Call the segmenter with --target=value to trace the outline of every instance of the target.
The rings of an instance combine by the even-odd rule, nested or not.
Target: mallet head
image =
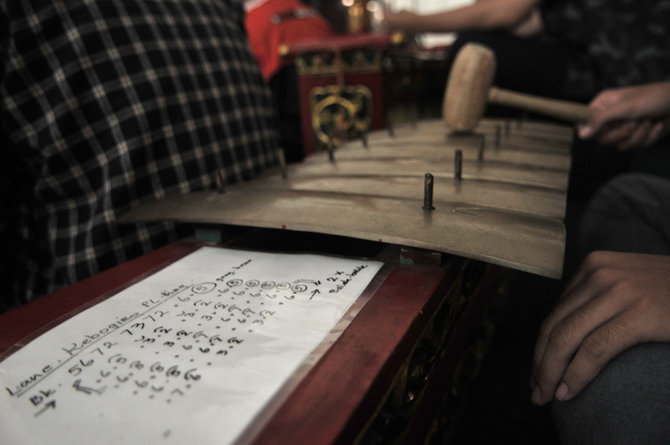
[[[462,47],[456,56],[450,72],[443,103],[443,116],[446,126],[458,132],[466,132],[474,129],[483,115],[486,107],[489,90],[492,85],[496,69],[496,60],[494,52],[490,49],[480,44],[468,43]]]

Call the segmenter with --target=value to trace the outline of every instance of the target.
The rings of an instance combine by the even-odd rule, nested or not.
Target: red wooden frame
[[[362,433],[383,402],[397,375],[447,293],[460,270],[454,263],[443,265],[410,265],[388,264],[384,270],[388,275],[358,314],[336,341],[282,402],[281,406],[264,421],[254,425],[243,435],[242,442],[258,444],[317,443],[351,443]],[[185,241],[172,244],[6,313],[0,315],[0,357],[5,357],[42,332],[170,264],[207,243],[195,241]],[[468,333],[477,320],[481,304],[471,305],[462,322],[468,325],[449,345],[457,357],[464,347]],[[429,415],[412,424],[412,437],[426,436],[431,419]],[[429,399],[439,399],[439,393],[447,383],[439,376]],[[441,366],[446,374],[452,373],[456,363],[453,357]],[[479,294],[490,292],[490,287]]]

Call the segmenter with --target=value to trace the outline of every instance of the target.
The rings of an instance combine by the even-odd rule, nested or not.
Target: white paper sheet
[[[156,444],[226,444],[234,441],[309,355],[324,339],[373,278],[382,263],[311,255],[273,254],[205,247],[52,329],[0,363],[0,385],[4,390],[0,402],[0,428],[3,444]]]

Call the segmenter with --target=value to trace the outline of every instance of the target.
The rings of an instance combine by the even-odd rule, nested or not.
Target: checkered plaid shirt
[[[0,0],[0,191],[2,202],[0,284],[3,308],[15,306],[96,273],[186,235],[186,229],[168,224],[117,225],[116,218],[142,201],[214,187],[216,170],[222,169],[229,183],[248,180],[276,162],[276,135],[272,100],[251,52],[244,32],[241,0]]]

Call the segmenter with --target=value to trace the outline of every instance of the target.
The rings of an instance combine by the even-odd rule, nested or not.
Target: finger
[[[593,272],[600,265],[603,260],[599,258],[599,252],[592,252],[588,255],[587,255],[571,278],[566,285],[560,298],[561,300],[572,293],[573,289],[581,284],[583,280]]]
[[[569,400],[581,392],[611,360],[625,350],[639,342],[639,338],[634,335],[635,330],[631,328],[630,315],[624,313],[613,318],[585,338],[566,370],[557,387],[555,395],[556,399],[562,401]]]
[[[620,119],[618,116],[617,105],[621,100],[621,93],[616,91],[604,91],[595,97],[591,102],[589,106],[593,111],[587,123],[578,125],[578,134],[580,138],[587,139],[593,137],[602,131],[605,126],[611,121]]]
[[[586,286],[591,288],[586,291],[597,292],[583,304],[557,323],[547,335],[545,347],[540,353],[541,357],[533,369],[533,374],[536,386],[533,390],[532,401],[536,404],[543,404],[551,400],[564,373],[574,354],[587,336],[593,331],[620,313],[624,308],[616,301],[606,301],[602,296],[607,294],[610,289],[591,284],[594,280],[590,280]]]
[[[602,260],[598,251],[588,255],[574,274],[559,297],[558,302],[551,312],[543,322],[538,333],[534,350],[531,368],[536,369],[539,365],[542,359],[548,338],[555,325],[580,306],[588,296],[595,292],[595,289],[589,290],[587,286],[589,277],[593,271]],[[533,389],[536,385],[534,373],[531,373],[530,385]]]
[[[627,151],[633,149],[646,147],[649,132],[651,128],[651,122],[647,120],[637,122],[633,125],[629,136],[618,144],[618,148],[623,151]]]
[[[601,129],[600,133],[597,136],[598,142],[603,145],[617,145],[629,139],[635,127],[635,123],[630,121],[619,123],[611,123]]]
[[[588,121],[584,123],[579,123],[577,126],[577,130],[578,136],[582,139],[590,139],[599,134],[607,122],[607,118],[603,111],[595,110],[594,111]]]
[[[646,143],[647,147],[651,145],[663,137],[668,133],[668,127],[665,122],[656,122],[650,129]]]
[[[624,269],[628,271],[643,271],[647,270],[651,267],[655,268],[662,264],[666,264],[670,265],[670,256],[651,254],[639,254],[619,252],[601,251],[596,252],[592,252],[589,256],[593,255],[597,257],[593,267],[597,267],[596,263],[601,267],[607,267],[615,269]]]
[[[581,124],[583,123],[579,123],[576,127],[578,136],[582,139],[588,139],[592,137],[595,132],[593,127],[587,123]]]
[[[588,274],[584,272],[574,277],[564,291],[560,296],[556,305],[551,312],[543,322],[539,331],[535,349],[537,357],[537,350],[543,350],[549,334],[557,323],[578,307],[582,305],[591,291],[583,288],[588,285]]]
[[[559,298],[556,306],[543,324],[543,328],[538,335],[538,346],[542,347],[547,336],[557,321],[562,319],[582,304],[584,298],[599,293],[596,288],[591,289],[585,288],[590,279],[592,274],[597,270],[604,267],[614,268],[623,267],[629,267],[629,261],[619,264],[621,255],[617,252],[601,251],[594,251],[587,255],[566,285],[562,293]],[[611,278],[607,278],[608,281],[593,283],[600,287],[609,287]]]
[[[581,124],[577,124],[578,136],[583,139],[590,139],[599,135],[607,125],[608,119],[604,111],[595,111],[586,123]]]
[[[559,302],[548,317],[543,322],[538,333],[534,350],[531,367],[530,386],[533,389],[538,386],[538,371],[541,367],[552,334],[558,326],[571,314],[577,310],[586,303],[591,296],[599,292],[598,288],[599,284],[591,282],[588,275],[584,275],[581,281],[569,292],[562,295]]]

